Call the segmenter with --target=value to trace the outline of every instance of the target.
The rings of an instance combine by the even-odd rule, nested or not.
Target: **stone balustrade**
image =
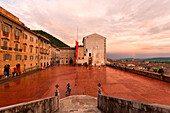
[[[129,72],[134,73],[136,74],[145,76],[156,79],[163,81],[168,82],[170,83],[170,76],[167,76],[152,72],[139,70],[126,68],[124,67],[116,66],[109,64],[106,65],[117,69],[118,69]]]
[[[46,98],[33,101],[22,103],[18,104],[5,107],[0,108],[0,113],[51,113],[56,112],[59,108],[59,96],[52,96],[54,97],[50,97]]]
[[[120,98],[108,96],[100,94],[98,94],[97,101],[98,101],[97,106],[99,109],[105,113],[170,113],[170,106],[162,105],[151,103],[142,102],[133,100]]]

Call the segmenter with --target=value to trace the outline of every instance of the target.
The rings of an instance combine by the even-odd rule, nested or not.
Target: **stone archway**
[[[7,75],[8,77],[10,73],[10,65],[8,64],[7,63],[4,67],[4,74],[6,71]]]
[[[18,64],[16,65],[16,69],[17,73],[16,71],[17,75],[21,73],[20,69],[21,71],[20,66],[20,64]]]

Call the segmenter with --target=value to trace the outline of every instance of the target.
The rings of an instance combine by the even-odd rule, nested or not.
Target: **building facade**
[[[0,63],[1,61],[0,68],[0,75],[4,75],[4,73],[8,73],[6,74],[11,75],[14,71],[18,74],[35,69],[42,67],[40,66],[45,66],[49,65],[49,47],[50,45],[49,40],[44,37],[40,35],[38,35],[33,32],[20,21],[19,18],[7,11],[1,7],[0,8]]]
[[[105,65],[106,61],[106,38],[98,34],[94,33],[94,34],[89,35],[83,38],[83,46],[80,46],[79,48],[78,59],[78,63],[81,64],[85,64],[87,63],[89,65]]]
[[[57,46],[56,48],[56,63],[59,64],[60,60],[60,50]]]
[[[38,46],[38,38],[35,33],[34,33],[21,22],[18,18],[1,7],[0,8],[0,47],[1,45],[0,52],[0,63],[1,61],[0,68],[0,74],[3,75],[4,73],[8,73],[8,75],[12,74],[12,72],[16,71],[18,75],[19,74],[28,70],[30,70],[38,68],[38,54],[37,50]]]
[[[39,34],[37,34],[38,36],[39,50],[38,48],[39,53],[38,57],[39,55],[38,59],[39,57],[38,63],[39,61],[39,67],[46,66],[44,67],[50,66],[50,60],[51,62],[50,56],[51,58],[50,53],[50,46],[51,46],[49,41],[50,40],[45,37]]]
[[[75,48],[71,47],[63,47],[61,48],[60,49],[60,64],[73,64],[74,60],[74,59],[75,55],[74,57],[75,53]]]

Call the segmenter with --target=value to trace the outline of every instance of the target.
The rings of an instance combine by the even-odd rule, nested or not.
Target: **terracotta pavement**
[[[46,97],[53,96],[55,92],[55,84],[59,84],[60,99],[61,98],[65,97],[66,87],[67,83],[70,83],[72,91],[71,90],[71,95],[84,95],[97,96],[98,83],[101,83],[101,88],[103,94],[112,96],[125,98],[142,101],[147,102],[157,103],[159,104],[170,105],[170,84],[165,82],[142,76],[119,70],[109,67],[101,67],[100,69],[97,67],[90,67],[87,71],[85,66],[79,66],[77,72],[77,67],[66,65],[61,65],[59,66],[55,66],[34,74],[18,80],[2,86],[0,86],[0,107],[18,103],[29,101]]]

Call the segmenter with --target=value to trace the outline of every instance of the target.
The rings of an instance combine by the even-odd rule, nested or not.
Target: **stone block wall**
[[[0,108],[0,113],[52,113],[58,110],[59,108],[59,96],[54,96],[52,97],[46,98],[33,101],[22,103],[18,104],[5,107]]]
[[[133,100],[120,98],[114,97],[103,95],[99,94],[101,95],[98,95],[97,99],[98,103],[96,104],[98,104],[98,108],[104,112],[105,113],[170,113],[170,106],[155,104],[151,103],[147,103]]]
[[[110,65],[106,65],[117,69],[118,69],[129,72],[134,73],[140,75],[146,76],[152,78],[163,81],[168,82],[170,83],[170,77],[169,76],[165,76],[157,73],[146,71],[137,70],[133,69],[130,69],[122,67],[118,67]]]

